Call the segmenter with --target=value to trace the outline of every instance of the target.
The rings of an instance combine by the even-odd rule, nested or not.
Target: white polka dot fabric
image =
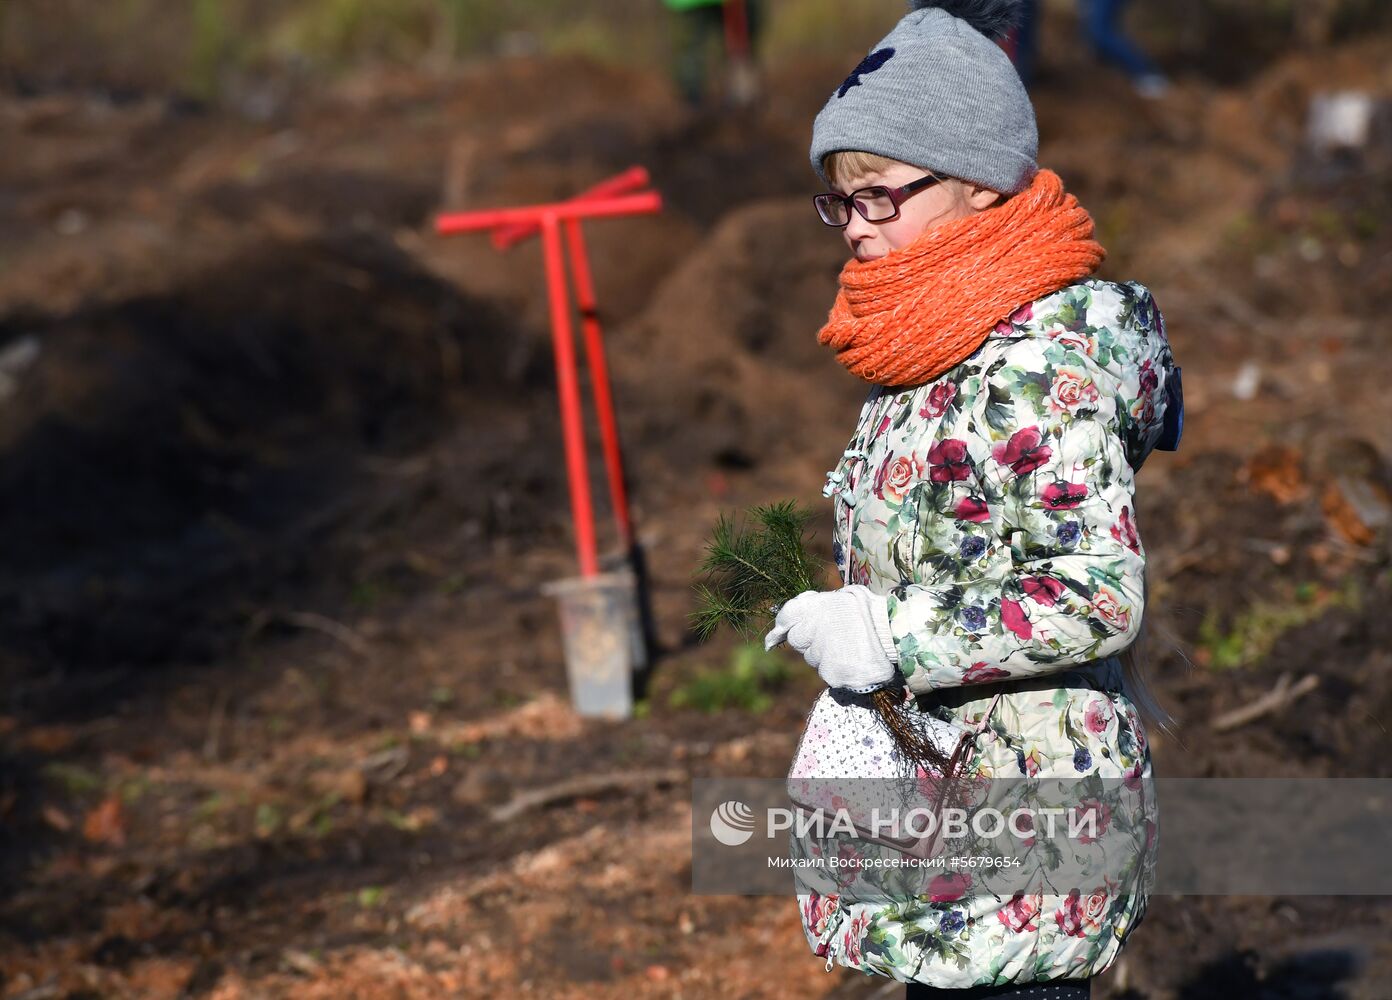
[[[820,694],[809,715],[787,780],[788,792],[795,803],[810,809],[844,808],[857,827],[869,826],[873,810],[878,809],[883,817],[895,808],[902,809],[917,789],[914,763],[902,758],[869,695],[828,688]],[[916,711],[912,717],[943,755],[950,757],[967,731]]]

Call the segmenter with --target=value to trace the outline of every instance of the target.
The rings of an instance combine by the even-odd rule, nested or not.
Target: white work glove
[[[890,684],[897,672],[897,657],[890,630],[886,599],[858,583],[829,592],[805,591],[785,603],[777,614],[774,626],[765,637],[765,649],[769,650],[785,640],[803,656],[829,686],[865,694]]]

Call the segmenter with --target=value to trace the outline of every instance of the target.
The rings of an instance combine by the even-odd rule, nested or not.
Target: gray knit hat
[[[810,155],[812,166],[824,183],[831,184],[821,162],[829,152],[860,149],[1010,194],[1026,189],[1037,171],[1038,133],[1033,107],[1023,84],[1006,53],[996,44],[1019,18],[1021,0],[910,0],[911,10],[837,88],[815,120]]]

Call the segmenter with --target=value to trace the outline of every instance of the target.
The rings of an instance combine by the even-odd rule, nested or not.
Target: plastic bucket
[[[541,590],[558,601],[571,702],[580,716],[625,719],[632,714],[633,673],[645,666],[644,644],[638,608],[635,575],[628,569],[586,577],[569,578],[544,584]]]

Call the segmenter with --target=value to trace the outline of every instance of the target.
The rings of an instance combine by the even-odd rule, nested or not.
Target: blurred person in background
[[[689,106],[697,107],[704,103],[710,88],[710,70],[713,49],[717,41],[728,73],[727,99],[737,106],[748,106],[757,96],[758,86],[754,63],[754,48],[762,22],[761,0],[662,0],[673,13],[674,78],[680,93]]]
[[[1155,64],[1126,33],[1121,22],[1129,0],[1079,0],[1080,27],[1095,55],[1103,62],[1126,73],[1137,93],[1146,98],[1159,98],[1169,90],[1169,81]],[[1022,79],[1027,86],[1032,84],[1037,66],[1040,13],[1040,0],[1027,0],[1022,4],[1020,24],[1009,36],[1006,46]]]

